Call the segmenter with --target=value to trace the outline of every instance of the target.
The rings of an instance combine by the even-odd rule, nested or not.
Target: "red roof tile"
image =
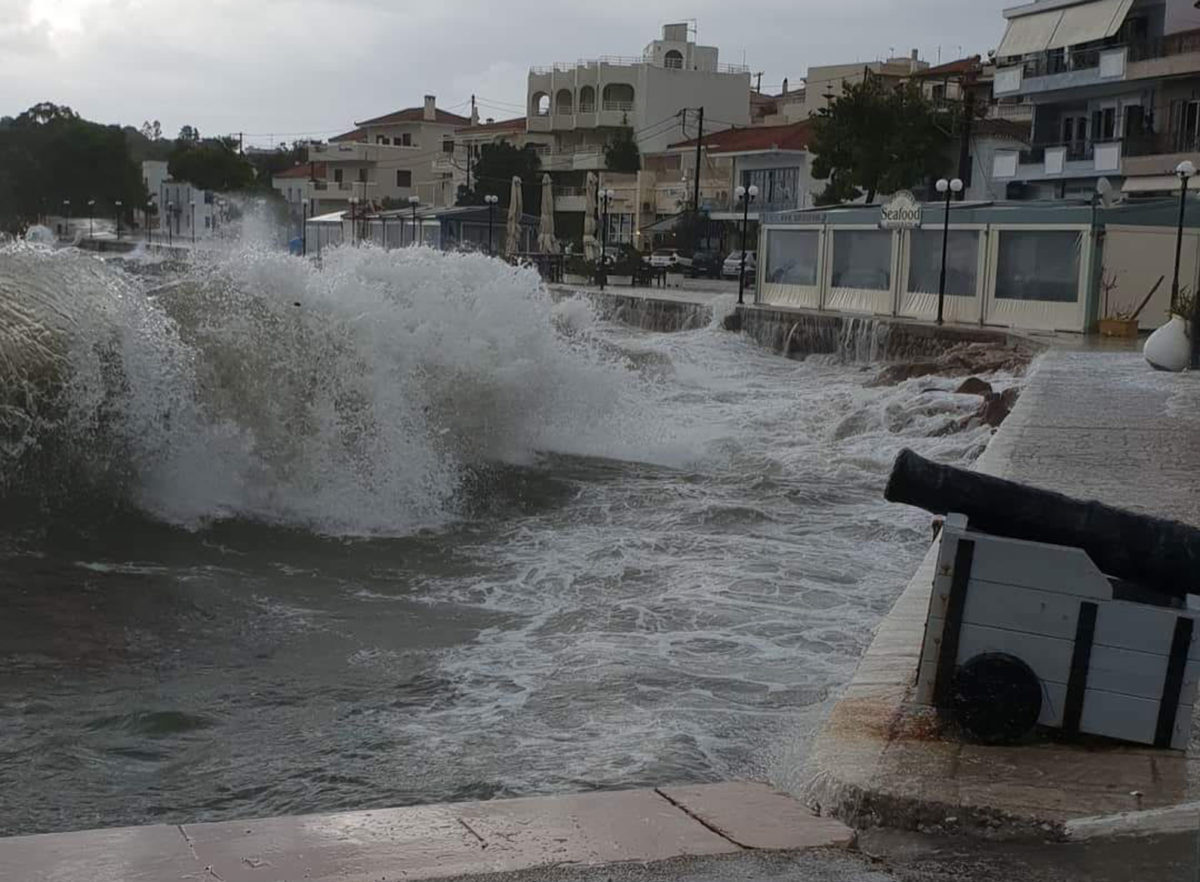
[[[506,131],[526,131],[526,116],[516,118],[473,125],[469,125],[458,128],[455,132],[468,133],[480,133]]]
[[[972,72],[981,66],[981,57],[976,55],[970,57],[949,62],[915,72],[912,76],[916,78],[962,75]]]
[[[357,126],[384,125],[402,122],[420,122],[425,121],[423,107],[414,107],[393,112],[379,117],[356,123]],[[435,108],[435,119],[430,121],[439,124],[459,126],[469,124],[470,119],[465,117]]]
[[[367,137],[367,132],[361,128],[355,128],[357,129],[329,138],[330,143],[341,142],[354,142],[365,141]]]
[[[323,161],[313,163],[301,163],[281,172],[276,173],[273,177],[278,178],[292,178],[307,179],[311,176],[320,179],[324,179],[326,175],[326,165]]]
[[[805,150],[811,133],[810,124],[806,121],[782,125],[727,129],[704,136],[704,143],[707,153],[712,154],[773,150]],[[670,148],[695,147],[696,139],[672,144]]]

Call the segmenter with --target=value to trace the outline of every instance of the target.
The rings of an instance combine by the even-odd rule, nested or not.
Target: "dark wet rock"
[[[997,427],[1004,421],[1014,407],[1019,396],[1019,389],[1014,386],[999,393],[990,393],[986,395],[977,415],[983,422],[992,427]]]
[[[875,386],[895,385],[906,380],[935,374],[948,377],[964,376],[976,380],[988,389],[970,394],[987,394],[991,388],[976,375],[994,372],[1007,372],[1018,376],[1023,374],[1032,357],[1032,352],[1020,346],[983,343],[961,343],[947,349],[935,358],[897,362],[884,367],[870,385]]]
[[[991,384],[974,376],[972,376],[963,381],[955,390],[955,394],[965,394],[985,396],[994,392]]]

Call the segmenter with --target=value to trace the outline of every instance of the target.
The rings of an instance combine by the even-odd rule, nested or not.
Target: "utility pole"
[[[960,88],[963,92],[962,99],[963,115],[958,173],[957,177],[964,182],[971,181],[971,159],[970,148],[974,111],[974,91],[970,87],[974,85],[975,76],[973,72],[964,76],[960,83]],[[965,197],[965,188],[956,195],[960,201]]]
[[[704,108],[702,105],[698,110],[698,126],[693,205],[693,232],[692,251],[695,253],[698,235],[698,224],[700,213],[700,184],[704,113]]]
[[[238,134],[239,147],[239,154],[244,155],[244,133],[240,132],[236,134]]]
[[[758,72],[755,74],[756,80],[756,92],[761,93],[761,80],[763,76],[763,72]]]

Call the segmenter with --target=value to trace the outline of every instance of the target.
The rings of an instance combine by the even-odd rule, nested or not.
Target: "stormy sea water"
[[[988,442],[986,427],[951,431],[979,402],[936,376],[875,389],[873,367],[830,359],[787,361],[719,328],[659,335],[600,322],[582,299],[553,303],[534,273],[475,256],[365,248],[328,251],[322,266],[249,248],[161,273],[18,242],[0,248],[0,835],[219,819],[738,778],[796,783],[808,740],[930,540],[927,517],[881,500],[890,460],[905,445],[947,463],[969,463]]]

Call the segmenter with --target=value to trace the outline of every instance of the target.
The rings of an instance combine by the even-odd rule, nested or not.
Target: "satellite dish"
[[[1121,201],[1121,195],[1115,191],[1111,183],[1107,177],[1102,177],[1097,181],[1096,190],[1100,198],[1101,205],[1106,208],[1112,207]]]

